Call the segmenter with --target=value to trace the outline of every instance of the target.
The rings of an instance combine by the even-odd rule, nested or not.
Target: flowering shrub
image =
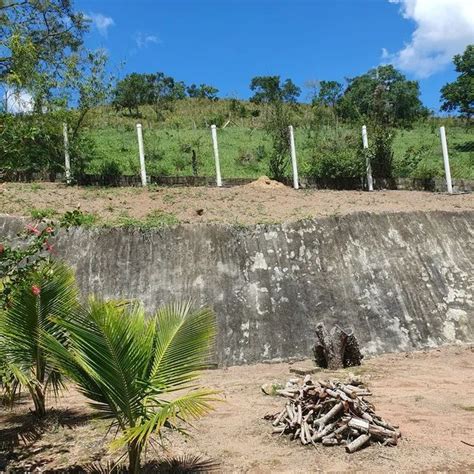
[[[34,282],[30,282],[30,276],[38,267],[43,261],[48,260],[55,247],[51,243],[51,238],[55,233],[54,225],[50,224],[34,225],[28,224],[25,229],[19,236],[24,240],[17,245],[13,246],[6,243],[0,243],[0,307],[5,308],[10,306],[15,290],[27,284],[31,284],[31,290],[35,296],[39,295],[41,289]]]

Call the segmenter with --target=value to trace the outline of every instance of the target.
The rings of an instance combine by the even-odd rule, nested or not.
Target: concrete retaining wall
[[[213,306],[218,318],[219,332],[216,359],[222,366],[311,355],[314,328],[318,321],[355,328],[365,353],[405,350],[448,343],[474,341],[474,212],[399,213],[379,215],[365,213],[318,219],[289,224],[237,228],[223,225],[180,226],[155,232],[143,232],[120,229],[73,229],[60,234],[57,245],[58,253],[74,266],[77,272],[78,283],[85,294],[97,293],[107,297],[140,298],[150,311],[164,301],[193,297],[197,303]],[[16,219],[0,216],[0,236],[13,235],[22,224]]]

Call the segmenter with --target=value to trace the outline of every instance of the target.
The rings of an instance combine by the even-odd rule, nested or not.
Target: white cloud
[[[155,35],[151,34],[143,34],[142,32],[138,32],[134,37],[136,45],[139,49],[145,48],[150,44],[157,44],[161,43],[160,39]]]
[[[462,53],[467,45],[474,42],[474,0],[388,0],[389,2],[401,5],[401,13],[403,17],[416,23],[416,28],[412,35],[411,41],[401,50],[392,54],[386,50],[382,49],[382,59],[393,64],[403,70],[412,73],[420,78],[425,78],[443,69],[452,61],[452,57],[456,54]]]
[[[7,88],[4,92],[4,102],[6,106],[6,110],[10,113],[14,114],[21,113],[28,113],[33,111],[34,105],[34,101],[32,95],[26,91],[16,90],[11,89]]]
[[[93,24],[97,29],[102,36],[107,37],[108,33],[108,28],[115,25],[115,23],[113,19],[100,13],[94,13],[92,12],[85,16],[91,20]]]

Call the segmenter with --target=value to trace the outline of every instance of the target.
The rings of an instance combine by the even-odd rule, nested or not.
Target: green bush
[[[308,164],[308,175],[315,178],[329,179],[346,178],[356,178],[363,177],[365,173],[365,164],[361,153],[359,141],[355,135],[347,133],[324,139],[318,138],[316,142],[313,146],[312,156]]]
[[[50,174],[64,171],[64,144],[62,124],[68,117],[68,113],[58,112],[57,113],[13,115],[9,114],[0,115],[0,154],[2,158],[1,169],[8,171],[40,172]],[[80,175],[86,172],[88,164],[95,155],[95,147],[92,139],[80,133],[72,134],[69,137],[70,154],[71,158],[73,175]]]
[[[393,168],[394,155],[393,150],[393,143],[395,136],[395,130],[387,126],[372,125],[371,141],[369,149],[369,154],[372,170],[372,174],[374,178],[381,178],[388,179],[393,178],[394,171]]]
[[[2,168],[8,170],[34,172],[59,172],[63,170],[64,156],[63,140],[61,120],[56,120],[51,116],[36,114],[14,116],[9,114],[0,116],[0,154],[2,158]]]

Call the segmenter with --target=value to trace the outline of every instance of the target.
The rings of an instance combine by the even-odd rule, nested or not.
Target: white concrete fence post
[[[63,131],[64,147],[65,169],[65,173],[66,183],[69,184],[71,183],[71,170],[70,161],[69,148],[68,131],[68,127],[66,122],[64,122],[63,125]]]
[[[294,130],[292,125],[290,125],[289,128],[290,147],[292,164],[293,178],[293,185],[294,189],[299,189],[299,182],[297,164],[296,151],[294,135]]]
[[[368,189],[369,191],[373,191],[373,182],[371,166],[369,156],[367,152],[366,153],[366,169],[367,179]],[[367,128],[364,124],[362,127],[362,132],[363,146],[364,150],[368,150],[368,145]]]
[[[147,187],[147,178],[146,174],[145,161],[144,146],[143,139],[142,126],[139,122],[136,126],[137,132],[139,150],[140,170],[141,182],[143,187]]]
[[[211,133],[213,145],[215,163],[216,173],[216,183],[217,187],[222,187],[222,182],[220,166],[219,154],[217,136],[217,132],[216,125],[211,125]]]
[[[445,127],[441,125],[440,130],[440,136],[442,148],[442,152],[443,156],[445,172],[447,188],[448,193],[452,194],[453,192],[451,174],[450,169],[448,149],[446,135]]]

